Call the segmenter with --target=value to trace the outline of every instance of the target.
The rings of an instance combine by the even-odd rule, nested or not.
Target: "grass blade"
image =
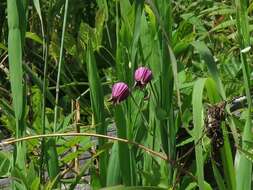
[[[60,171],[58,159],[58,155],[56,149],[56,144],[55,139],[52,138],[48,140],[45,145],[46,149],[46,157],[48,173],[49,177],[51,180],[55,180],[54,187],[56,187],[59,181],[58,176],[58,175]]]
[[[55,188],[58,184],[56,183],[60,181],[57,178],[56,180],[58,173],[59,175],[59,167],[58,156],[56,148],[56,143],[55,139],[50,139],[45,143],[48,145],[46,149],[47,154],[47,166],[49,174],[51,181],[53,181],[56,179],[54,186]],[[68,0],[66,0],[65,3],[64,17],[62,29],[61,44],[60,50],[60,54],[58,66],[57,80],[56,85],[56,95],[55,100],[54,119],[54,123],[53,128],[54,132],[56,132],[58,112],[59,91],[60,78],[62,62],[63,53],[64,39],[66,26],[68,10]]]
[[[204,125],[203,116],[203,109],[202,100],[203,92],[206,80],[206,78],[201,78],[196,81],[194,85],[192,97],[193,114],[194,132],[195,149],[196,163],[197,167],[197,171],[198,183],[200,190],[204,190],[204,169],[202,144],[198,142],[202,135],[203,129],[203,123]]]
[[[218,188],[221,190],[226,190],[226,187],[224,183],[223,178],[218,169],[215,162],[212,160],[211,159],[212,163],[212,166],[215,179],[217,183]]]
[[[193,42],[192,44],[197,50],[201,56],[204,60],[207,65],[209,72],[214,81],[215,81],[218,88],[220,94],[223,99],[225,100],[226,98],[225,92],[220,78],[219,75],[218,70],[216,66],[216,64],[212,55],[210,51],[207,46],[206,46],[204,42],[195,41],[197,42]]]
[[[118,144],[119,143],[115,142],[112,148],[112,149],[108,166],[107,177],[107,181],[106,186],[112,186],[121,184],[120,164],[119,159]]]
[[[106,134],[106,130],[104,114],[104,97],[102,89],[102,87],[98,73],[95,59],[92,48],[91,42],[89,41],[86,54],[86,61],[88,74],[88,78],[90,87],[90,96],[91,104],[94,120],[96,127],[96,132],[99,134]],[[104,153],[100,155],[100,161],[99,165],[100,171],[100,181],[103,188],[106,184],[107,167],[108,161],[108,156],[107,152],[104,152]],[[99,147],[102,147],[106,143],[106,139],[99,139]]]
[[[131,154],[130,150],[129,145],[126,144],[121,142],[118,142],[120,168],[121,170],[123,180],[123,184],[127,186],[129,186],[134,185],[135,181],[135,173],[131,171],[132,166],[131,159]],[[126,121],[122,107],[122,105],[116,105],[115,110],[114,117],[115,115],[115,120],[117,128],[117,136],[120,138],[126,138],[127,136],[127,128]]]
[[[248,5],[248,1],[242,0],[235,0],[236,11],[237,21],[237,28],[239,39],[241,51],[240,58],[241,56],[241,63],[243,67],[243,72],[244,86],[247,98],[247,102],[248,106],[245,126],[243,132],[242,141],[242,145],[243,149],[248,150],[253,145],[250,143],[253,139],[252,130],[252,123],[251,116],[252,106],[252,102],[250,92],[250,87],[251,83],[250,78],[250,64],[247,60],[247,52],[243,53],[242,50],[250,46],[250,35],[249,31],[248,10],[247,12]],[[248,190],[252,189],[252,162],[244,155],[239,152],[237,153],[238,163],[236,166],[236,174],[237,174],[236,178],[237,182],[236,186],[237,190],[243,189]]]
[[[22,56],[22,46],[24,38],[25,25],[22,25],[21,21],[22,19],[24,23],[26,19],[25,17],[23,4],[18,0],[11,0],[7,2],[7,11],[9,32],[8,39],[8,47],[10,78],[11,87],[16,124],[16,138],[24,136],[25,132],[24,118],[25,106],[24,96],[23,81]],[[26,151],[24,143],[18,143],[15,148],[15,152],[13,155],[13,163],[14,165],[13,170],[15,170],[15,167],[22,171],[22,175],[24,175],[26,170],[25,164],[26,156]],[[13,182],[13,188],[16,189],[17,187]]]

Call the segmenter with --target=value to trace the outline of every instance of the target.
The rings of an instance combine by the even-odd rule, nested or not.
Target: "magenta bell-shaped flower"
[[[137,86],[142,88],[146,86],[145,85],[151,81],[152,77],[152,73],[150,69],[146,67],[139,67],[135,72],[135,85],[133,86]]]
[[[112,93],[111,97],[109,101],[111,101],[114,103],[112,104],[117,104],[124,100],[128,97],[130,93],[128,85],[123,82],[117,82],[119,83],[115,83],[112,88]]]

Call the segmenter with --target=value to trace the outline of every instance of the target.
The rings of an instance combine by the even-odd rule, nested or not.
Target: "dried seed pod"
[[[207,132],[207,136],[211,139],[211,143],[214,150],[214,151],[219,149],[219,148],[223,146],[224,142],[223,135],[221,127],[221,122],[225,120],[225,111],[226,101],[219,103],[212,106],[208,107],[207,112],[207,116],[205,120],[205,125]]]

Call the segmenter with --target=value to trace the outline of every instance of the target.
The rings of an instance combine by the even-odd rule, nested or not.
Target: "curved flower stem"
[[[147,128],[148,129],[149,124],[146,118],[141,110],[140,106],[138,104],[132,94],[130,92],[130,95],[134,103],[138,109],[138,110],[140,113],[144,121],[145,125]]]

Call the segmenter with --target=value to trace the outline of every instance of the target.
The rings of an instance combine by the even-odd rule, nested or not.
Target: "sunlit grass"
[[[0,4],[0,91],[0,123],[1,129],[0,178],[11,179],[8,189],[74,189],[82,184],[94,189],[195,189],[250,190],[252,185],[252,163],[253,157],[251,143],[253,139],[251,113],[252,107],[251,96],[252,57],[251,48],[252,2],[237,0],[232,2],[210,1],[122,0],[111,1],[103,0],[84,1],[80,0],[38,0],[30,1],[9,0]],[[122,84],[112,91],[112,86],[118,82]],[[7,151],[4,147],[11,146],[15,148]],[[84,155],[89,155],[83,163],[82,159]],[[141,66],[140,73],[134,73]],[[214,113],[209,112],[214,109]]]

